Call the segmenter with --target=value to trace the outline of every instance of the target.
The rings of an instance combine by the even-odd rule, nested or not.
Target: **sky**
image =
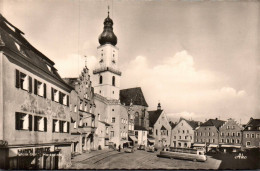
[[[48,57],[55,62],[55,66],[62,77],[77,77],[84,66],[84,56],[87,56],[88,67],[92,70],[96,67],[97,58],[98,36],[103,32],[103,22],[107,15],[107,7],[110,6],[110,15],[114,23],[114,32],[118,38],[119,58],[119,67],[122,72],[121,89],[135,87],[141,87],[149,106],[149,110],[155,110],[159,101],[165,112],[172,120],[177,121],[181,116],[190,119],[203,121],[212,118],[218,118],[224,120],[232,118],[243,124],[247,123],[250,117],[260,118],[260,79],[259,75],[260,71],[260,47],[259,43],[260,17],[260,1],[210,0],[184,0],[180,1],[160,0],[54,0],[0,0],[0,11],[5,18],[25,33],[25,38],[35,47]]]

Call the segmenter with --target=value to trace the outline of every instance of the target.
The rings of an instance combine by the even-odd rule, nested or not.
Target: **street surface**
[[[209,156],[206,162],[196,162],[184,160],[173,159],[163,158],[158,158],[156,155],[160,152],[154,153],[143,151],[134,151],[134,153],[129,153],[107,150],[103,150],[101,151],[94,151],[90,153],[84,153],[72,159],[72,165],[70,169],[218,169],[221,162],[221,160],[214,159]]]

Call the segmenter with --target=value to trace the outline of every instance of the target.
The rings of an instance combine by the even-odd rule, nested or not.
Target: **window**
[[[259,137],[260,134],[256,134],[256,138],[260,138]]]
[[[53,88],[52,89],[52,101],[59,102],[59,94],[57,90]]]
[[[115,86],[115,76],[113,76],[112,79],[112,86]]]
[[[108,127],[106,127],[106,134],[108,134]]]
[[[34,94],[37,95],[41,96],[45,98],[46,98],[46,84],[39,81],[35,79],[34,80]]]
[[[233,138],[235,135],[235,133],[233,131],[232,134]]]
[[[74,112],[77,112],[77,105],[74,105]]]
[[[237,136],[240,136],[240,132],[237,132]]]
[[[224,136],[224,132],[221,132],[221,136]]]
[[[227,126],[227,129],[229,129],[229,126]]]
[[[27,130],[32,131],[32,115],[27,114],[23,113],[16,112],[15,115],[16,124],[15,129],[18,130]]]
[[[200,136],[202,136],[202,132],[200,132]]]
[[[229,143],[230,142],[229,139],[226,139],[226,142]]]
[[[224,139],[221,139],[221,142],[224,143]]]
[[[210,132],[208,132],[208,136],[210,136]]]
[[[67,100],[68,97],[69,96],[61,92],[59,92],[59,103],[65,105],[69,106],[68,105],[68,98]]]
[[[249,142],[248,140],[246,143],[246,146],[250,146],[251,144],[250,140]]]
[[[100,120],[100,114],[98,114],[98,120]]]
[[[102,75],[100,75],[99,80],[99,84],[102,84],[103,83],[103,79]]]
[[[187,130],[187,133],[189,133],[189,130]]]
[[[74,120],[73,125],[74,129],[78,128],[77,127],[77,122],[75,121]]]
[[[114,131],[111,131],[110,133],[110,137],[114,137]]]
[[[249,134],[246,134],[246,138],[249,138]]]
[[[63,121],[59,121],[60,131],[62,133],[69,133],[69,122]]]
[[[235,140],[233,139],[231,139],[231,143],[235,143]]]
[[[185,133],[185,130],[183,130],[183,133]]]
[[[180,133],[180,130],[178,130],[178,133]]]
[[[215,139],[212,139],[212,143],[215,143]]]
[[[251,138],[255,138],[255,134],[251,134]]]
[[[29,92],[32,93],[32,78],[29,76],[23,73],[18,70],[16,70],[16,88],[20,88]]]
[[[198,136],[198,132],[196,132],[195,135]]]
[[[156,128],[156,135],[158,135],[158,130]]]
[[[236,143],[239,144],[240,142],[240,140],[238,139],[236,139]]]
[[[43,131],[47,132],[47,118],[45,117],[38,116],[34,116],[34,131]]]
[[[110,122],[115,123],[115,117],[112,117],[112,121]]]
[[[232,129],[235,129],[235,126],[233,124]]]
[[[181,139],[181,136],[179,136],[179,139]]]
[[[176,139],[176,136],[174,136],[174,139]]]
[[[79,110],[82,111],[83,111],[83,101],[80,101],[80,105]]]
[[[228,131],[227,136],[229,136],[230,135]]]
[[[53,132],[59,132],[60,130],[59,121],[55,119],[53,119]]]
[[[86,113],[87,111],[87,103],[85,101],[84,110]]]
[[[215,134],[216,133],[212,132],[212,136],[215,136]]]

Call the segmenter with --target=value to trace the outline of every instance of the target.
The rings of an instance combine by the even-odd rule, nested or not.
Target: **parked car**
[[[155,152],[155,148],[152,144],[152,146],[148,146],[147,148],[147,152]]]
[[[145,150],[145,145],[138,145],[140,146],[136,149],[141,150]]]
[[[133,146],[129,146],[125,148],[124,147],[124,151],[127,153],[133,153],[134,151],[134,147]]]

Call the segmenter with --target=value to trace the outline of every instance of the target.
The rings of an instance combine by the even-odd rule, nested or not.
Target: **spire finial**
[[[87,56],[85,54],[84,58],[85,56],[85,67],[87,67]]]
[[[109,16],[109,4],[108,6],[108,18]]]

